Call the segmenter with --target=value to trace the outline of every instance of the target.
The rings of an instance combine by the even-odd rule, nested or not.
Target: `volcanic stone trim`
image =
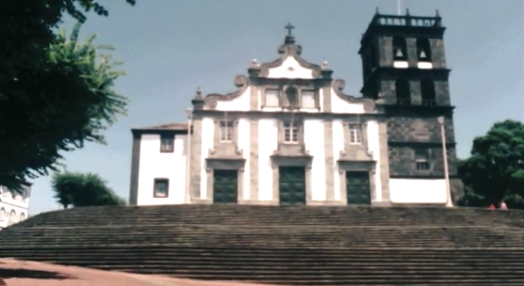
[[[287,156],[271,155],[271,165],[273,177],[273,194],[272,201],[279,202],[279,166],[304,166],[305,170],[306,204],[312,201],[312,156],[307,155],[299,156]]]
[[[284,143],[285,136],[284,123],[287,122],[291,122],[291,120],[285,120],[287,121],[280,120],[277,122],[278,130],[278,141],[277,150],[273,151],[275,155],[284,156],[298,156],[309,155],[309,152],[305,149],[304,130],[304,122],[302,117],[295,116],[292,121],[298,125],[298,143]]]
[[[131,169],[130,187],[129,204],[132,205],[137,205],[138,195],[138,189],[139,173],[140,163],[141,141],[141,134],[133,132],[132,156]]]
[[[354,121],[358,118],[363,122],[369,120],[376,120],[382,118],[386,118],[386,115],[381,113],[338,113],[297,111],[294,114],[294,118],[321,119],[325,120],[328,119],[340,119]],[[258,110],[256,111],[228,111],[228,117],[234,118],[237,117],[252,119],[269,119],[290,120],[293,112],[280,110],[274,111],[264,111]],[[206,110],[202,111],[195,111],[195,115],[217,118],[221,118],[225,115],[223,111],[211,110]]]
[[[430,43],[430,46],[432,54],[432,63],[434,68],[446,68],[446,60],[445,53],[444,42],[442,38],[431,38],[433,39],[429,39]]]
[[[380,174],[381,186],[382,198],[381,202],[389,204],[390,202],[390,190],[389,185],[390,171],[388,145],[388,139],[387,135],[388,129],[386,120],[378,120],[379,138],[379,144],[380,160],[378,168],[380,168]]]
[[[220,124],[221,120],[214,120],[214,141],[213,148],[209,152],[209,157],[218,158],[238,158],[243,156],[242,151],[238,147],[238,126],[239,122],[238,118],[228,118],[227,121],[232,123],[232,140],[225,142],[221,141],[221,131]]]
[[[259,102],[259,98],[260,88],[257,86],[251,85],[250,88],[250,110],[259,110],[259,106],[260,106]]]
[[[190,167],[190,194],[191,202],[196,202],[200,200],[201,190],[201,183],[202,157],[202,125],[203,117],[193,117],[193,133],[191,139],[191,146]]]
[[[249,122],[250,126],[250,144],[249,163],[250,169],[249,167],[250,177],[249,175],[250,181],[250,191],[249,200],[254,201],[259,201],[259,190],[258,192],[259,184],[259,167],[258,169],[259,151],[259,121],[251,118]]]
[[[334,201],[335,196],[334,191],[334,168],[335,168],[334,164],[333,135],[333,120],[324,121],[324,141],[325,163],[326,185],[326,201]]]
[[[328,113],[329,113],[332,111],[331,92],[331,84],[330,86],[322,87],[321,86],[322,96],[322,107],[321,111]]]
[[[261,97],[260,95],[261,103],[260,108],[263,109],[266,107],[271,108],[282,108],[282,110],[290,106],[290,102],[286,95],[286,88],[293,87],[297,89],[297,98],[299,106],[302,108],[303,104],[302,96],[304,91],[314,91],[315,106],[307,109],[316,109],[320,112],[320,92],[319,90],[323,87],[319,87],[317,84],[308,82],[301,84],[303,85],[298,85],[291,83],[286,79],[285,79],[276,84],[268,84],[263,87],[260,87]],[[278,106],[266,106],[266,90],[274,90],[278,91]]]
[[[340,150],[340,160],[351,161],[369,161],[373,160],[372,156],[369,152],[367,138],[367,123],[361,123],[359,119],[356,121],[349,121],[343,122],[344,150]],[[350,134],[349,125],[351,124],[357,124],[360,126],[361,138],[361,144],[350,144]]]
[[[418,61],[417,52],[416,38],[410,37],[405,37],[406,44],[407,50],[408,66],[412,68],[417,68]]]
[[[207,158],[206,161],[207,186],[206,187],[206,200],[213,201],[214,189],[214,170],[237,170],[237,202],[243,201],[244,187],[244,176],[245,168],[244,168],[246,160],[242,158],[243,159],[236,159],[232,160],[226,159],[215,159]]]
[[[346,172],[351,171],[356,171],[369,172],[370,189],[372,202],[374,200],[376,185],[374,181],[375,171],[375,161],[340,161],[339,159],[338,164],[339,168],[340,186],[340,196],[342,204],[350,204],[347,197],[347,191],[348,193],[347,187]]]

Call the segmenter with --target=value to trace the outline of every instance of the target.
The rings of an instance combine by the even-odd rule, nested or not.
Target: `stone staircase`
[[[0,256],[146,274],[158,274],[207,280],[238,280],[274,284],[309,285],[524,285],[524,211],[492,211],[480,209],[338,207],[294,207],[219,205],[182,205],[177,206],[121,207],[89,207],[44,213],[0,231]]]

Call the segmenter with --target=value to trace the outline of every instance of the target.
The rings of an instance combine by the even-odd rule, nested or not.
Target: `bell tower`
[[[463,186],[457,175],[457,163],[455,151],[456,146],[453,125],[453,106],[451,106],[448,80],[450,72],[446,63],[443,39],[445,29],[438,11],[435,16],[429,17],[411,16],[408,9],[405,15],[383,15],[377,10],[362,38],[359,53],[362,59],[363,75],[363,86],[361,90],[363,96],[375,100],[377,107],[385,112],[388,123],[388,147],[390,171],[390,179],[415,180],[436,180],[440,186],[444,179],[449,184],[454,202],[462,196]],[[443,150],[446,150],[449,169],[449,180],[446,180]],[[442,125],[445,132],[445,149],[442,144]],[[444,117],[443,123],[438,117]]]

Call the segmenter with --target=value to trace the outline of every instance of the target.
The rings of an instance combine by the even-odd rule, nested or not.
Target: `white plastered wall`
[[[369,151],[371,151],[373,156],[373,160],[376,162],[375,167],[375,201],[382,201],[382,188],[380,163],[380,157],[379,132],[378,123],[375,119],[367,122],[367,139],[368,147]]]
[[[258,146],[259,147],[258,154],[259,185],[258,190],[258,199],[262,201],[266,201],[274,199],[273,196],[273,177],[271,160],[270,156],[272,155],[273,151],[277,149],[278,140],[277,136],[278,136],[277,119],[260,119],[258,128],[259,132],[258,138],[260,139]]]
[[[304,135],[305,147],[313,157],[311,173],[311,188],[312,200],[317,201],[321,201],[326,199],[326,173],[325,158],[324,135],[324,125],[323,120],[315,119],[309,119],[304,121]]]
[[[186,159],[184,147],[184,143],[187,135],[175,135],[174,144],[174,152],[170,153],[160,153],[160,135],[145,134],[141,136],[140,156],[140,160],[138,184],[137,205],[151,205],[174,204],[180,204],[184,203],[186,176]],[[154,182],[155,178],[164,178],[169,179],[169,184],[168,197],[164,198],[154,198]]]
[[[246,160],[244,165],[243,182],[243,200],[249,200],[250,198],[250,157],[250,124],[249,119],[240,119],[238,126],[238,147],[243,151],[243,155]]]
[[[334,169],[334,199],[338,201],[341,199],[341,184],[339,172],[338,161],[340,157],[340,151],[344,149],[343,124],[342,120],[333,120],[333,147]]]
[[[389,182],[390,194],[391,202],[394,203],[427,204],[445,204],[447,199],[446,187],[446,183],[445,179],[390,179]]]
[[[293,56],[288,56],[283,62],[281,66],[269,69],[268,78],[294,78],[309,79],[313,79],[313,70],[302,67],[298,62]]]
[[[336,95],[334,90],[332,88],[331,90],[331,109],[333,113],[343,113],[360,114],[365,113],[364,107],[364,103],[352,103],[344,100],[337,95]]]
[[[217,101],[216,110],[227,111],[249,111],[250,109],[250,91],[251,87],[248,87],[241,95],[234,99],[230,100],[219,100]]]

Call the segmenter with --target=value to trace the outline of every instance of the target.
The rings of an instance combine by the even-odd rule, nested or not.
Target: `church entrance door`
[[[217,204],[233,204],[237,203],[238,181],[238,170],[214,170],[214,175],[213,202]]]
[[[348,204],[355,205],[371,205],[371,193],[369,176],[369,172],[346,172],[346,185]]]
[[[305,180],[305,167],[279,167],[279,187],[280,205],[303,205],[306,203]]]

